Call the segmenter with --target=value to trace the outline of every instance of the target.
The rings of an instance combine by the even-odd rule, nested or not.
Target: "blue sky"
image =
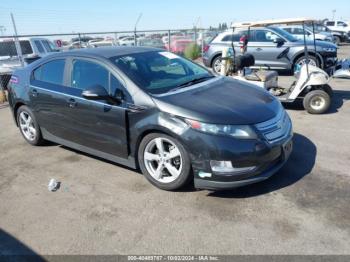
[[[6,34],[13,34],[10,17],[10,11],[14,14],[19,34],[60,33],[132,30],[139,13],[143,13],[138,29],[165,29],[192,28],[195,23],[202,27],[217,26],[220,22],[245,21],[265,19],[299,17],[304,16],[323,19],[332,17],[332,10],[336,9],[336,18],[342,18],[350,21],[350,7],[349,0],[293,0],[289,1],[265,0],[252,0],[248,1],[228,0],[215,1],[211,0],[108,0],[87,0],[83,1],[65,0],[0,0],[0,26],[6,26]]]

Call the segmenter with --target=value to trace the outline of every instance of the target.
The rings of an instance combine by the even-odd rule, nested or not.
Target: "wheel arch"
[[[26,105],[25,103],[20,101],[21,102],[17,102],[14,107],[13,110],[15,121],[16,125],[18,126],[17,114],[18,110],[21,106],[25,106]]]
[[[158,133],[162,134],[167,135],[176,139],[180,141],[185,149],[188,150],[186,144],[182,142],[181,136],[173,132],[169,129],[162,127],[158,126],[160,127],[153,127],[149,129],[143,130],[139,135],[136,140],[134,148],[133,153],[135,159],[136,167],[139,168],[139,164],[138,153],[142,140],[148,135],[154,133]]]
[[[211,59],[210,63],[210,67],[214,66],[213,65],[214,60],[218,57],[221,56],[222,56],[222,52],[218,52],[214,54]]]
[[[313,51],[308,51],[308,54],[312,56],[316,57],[316,58],[320,64],[320,65],[323,69],[324,65],[324,62],[322,57],[318,52],[317,54]],[[293,69],[295,66],[295,64],[298,59],[304,56],[305,56],[305,55],[304,51],[301,51],[297,53],[294,57],[292,61],[293,61]]]

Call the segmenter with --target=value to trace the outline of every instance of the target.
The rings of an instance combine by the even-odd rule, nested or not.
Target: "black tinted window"
[[[42,41],[45,48],[47,52],[52,52],[53,50],[51,47],[51,46],[47,40],[44,40]]]
[[[40,54],[41,53],[45,53],[44,49],[40,41],[38,40],[36,40],[34,41],[37,48]]]
[[[64,70],[65,64],[65,60],[63,59],[58,59],[60,60],[55,60],[47,63],[43,65],[35,70],[33,75],[34,79],[49,83],[60,85],[63,85]]]
[[[12,41],[6,41],[0,42],[0,56],[17,56],[16,45],[15,47],[15,42],[11,40]],[[33,52],[30,42],[25,40],[26,41],[20,41],[21,50],[23,55],[30,54],[34,53]]]
[[[243,31],[244,32],[240,32],[236,34],[225,35],[227,36],[223,37],[222,41],[225,42],[239,42],[241,36],[246,35],[247,35],[247,32]]]
[[[327,26],[334,26],[335,24],[335,22],[327,22]]]
[[[71,87],[78,88],[84,90],[95,85],[99,85],[103,87],[109,92],[109,73],[107,69],[98,64],[89,61],[81,60],[75,60],[73,63],[73,68],[71,82]]]

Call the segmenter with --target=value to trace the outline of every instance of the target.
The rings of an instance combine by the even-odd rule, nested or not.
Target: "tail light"
[[[13,84],[18,84],[19,82],[19,78],[17,76],[13,75],[12,75],[9,82]]]
[[[205,45],[203,49],[204,52],[207,52],[209,50],[210,46],[211,45]]]

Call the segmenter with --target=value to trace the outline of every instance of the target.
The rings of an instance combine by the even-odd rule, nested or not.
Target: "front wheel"
[[[316,57],[312,56],[308,56],[308,58],[305,56],[303,56],[299,58],[295,61],[294,66],[294,71],[296,71],[296,68],[297,66],[300,67],[306,64],[308,60],[308,64],[314,66],[318,67],[319,65],[319,64]]]
[[[153,133],[146,136],[142,141],[139,148],[138,157],[140,169],[145,176],[152,184],[161,189],[170,191],[179,189],[187,184],[191,176],[191,166],[188,154],[182,144],[176,139],[167,135],[159,133]]]
[[[305,109],[308,113],[313,114],[322,114],[326,112],[327,112],[330,107],[331,103],[331,99],[327,92],[326,92],[322,90],[314,90],[308,93],[307,93],[305,97],[304,96],[303,104]]]

